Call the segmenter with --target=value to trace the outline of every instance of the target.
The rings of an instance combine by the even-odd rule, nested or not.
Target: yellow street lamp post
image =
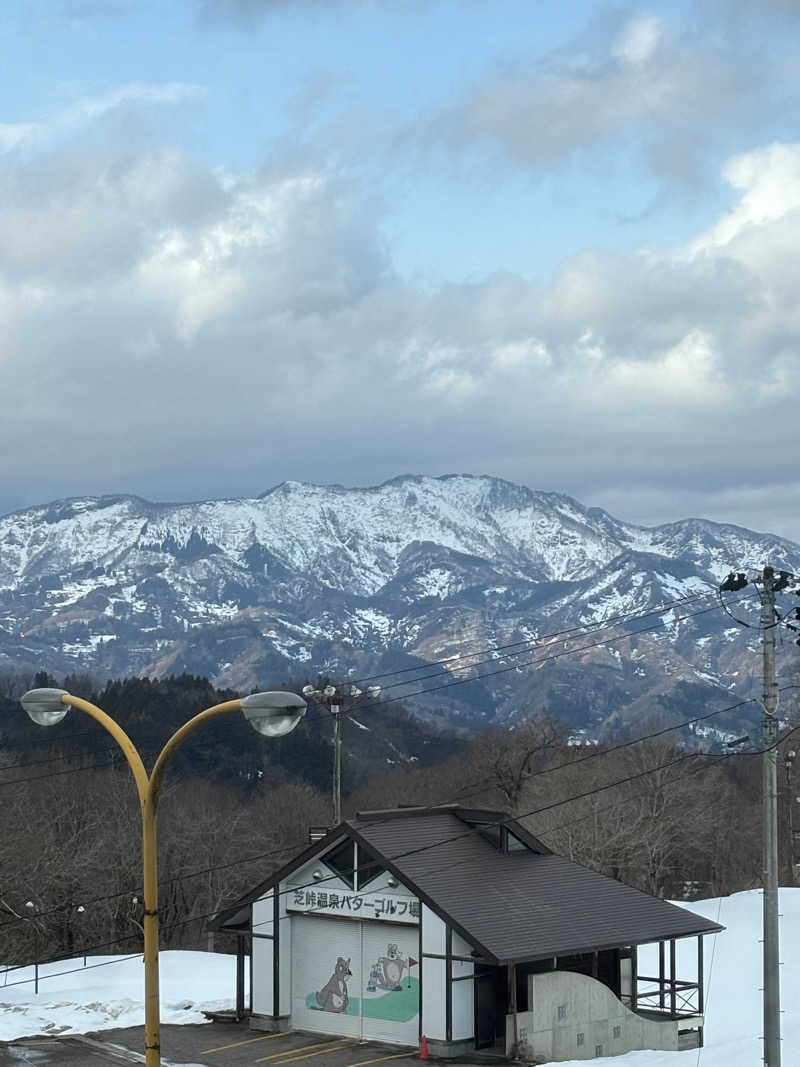
[[[43,688],[29,691],[20,699],[23,707],[33,721],[42,726],[55,725],[63,719],[71,706],[85,712],[102,725],[115,739],[126,757],[136,784],[141,808],[144,920],[145,1014],[145,1067],[161,1067],[158,951],[159,947],[157,854],[157,807],[160,788],[166,765],[178,746],[204,722],[223,713],[241,710],[252,726],[264,736],[275,737],[290,733],[306,712],[306,701],[296,694],[283,692],[263,692],[218,704],[199,713],[178,729],[162,748],[149,775],[137,750],[126,733],[109,715],[93,704],[59,689]]]

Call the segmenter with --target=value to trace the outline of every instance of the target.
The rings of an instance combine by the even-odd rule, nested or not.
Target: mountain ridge
[[[402,475],[367,489],[284,481],[259,496],[174,504],[148,501],[133,494],[77,496],[0,516],[0,669],[86,670],[100,675],[202,673],[224,688],[271,684],[304,671],[356,676],[370,673],[387,653],[409,655],[423,663],[542,636],[560,628],[584,626],[688,596],[711,596],[728,570],[760,568],[766,562],[800,573],[800,545],[781,537],[696,517],[648,527],[618,519],[602,508],[588,508],[567,494],[536,490],[487,475]],[[735,691],[737,680],[724,677],[735,655],[752,660],[746,631],[731,636],[729,619],[721,613],[674,624],[670,648],[680,661],[680,681]],[[524,692],[529,709],[559,712],[561,676],[580,688],[572,669],[555,663],[541,692],[529,693],[531,678],[545,679],[539,667],[497,684],[473,681],[486,706],[478,715],[490,721],[515,719],[514,702]],[[615,698],[640,707],[648,691],[663,697],[659,637],[651,638],[642,654],[651,684],[616,698],[587,697],[584,719],[594,729],[625,711],[609,704]],[[449,721],[475,718],[478,696],[463,704],[455,694],[417,701],[423,713]],[[597,681],[613,664],[587,652],[582,657],[584,673]],[[626,655],[645,639],[629,638]]]

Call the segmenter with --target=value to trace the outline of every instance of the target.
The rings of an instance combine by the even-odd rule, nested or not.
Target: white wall
[[[253,904],[253,1013],[272,1016],[274,1010],[273,997],[273,938],[277,938],[279,946],[280,986],[279,1014],[284,1017],[292,1013],[292,937],[293,917],[299,918],[302,913],[288,908],[293,901],[295,888],[311,888],[317,885],[329,892],[352,894],[353,890],[341,879],[332,874],[318,856],[292,873],[279,887],[279,918],[277,930],[273,930],[273,891],[271,890]],[[364,893],[389,892],[393,898],[402,897],[416,899],[406,886],[389,886],[390,873],[384,872],[366,887]],[[436,1036],[444,1036],[444,977],[434,982],[435,995],[438,999],[435,1011]],[[428,950],[444,954],[444,924],[431,912],[431,934],[437,947]],[[423,962],[420,958],[418,974],[423,975]],[[409,925],[409,930],[413,929],[416,937],[416,926]],[[321,877],[314,879],[314,872],[319,872]],[[412,955],[422,955],[417,948]],[[258,935],[270,935],[270,939]]]
[[[253,903],[253,938],[252,942],[253,994],[252,1010],[254,1014],[265,1015],[273,1015],[273,941],[256,935],[273,935],[273,892],[269,891],[266,895]]]
[[[422,958],[421,962],[422,982],[422,1032],[426,1037],[446,1041],[445,966],[445,959],[431,959],[426,957],[426,952],[444,957],[446,932],[444,922],[424,904],[421,909],[422,935]]]
[[[291,1015],[292,1005],[292,928],[293,924],[286,906],[289,898],[285,890],[287,886],[283,882],[280,887],[278,932],[279,944],[279,991],[280,995],[279,1014],[283,1016]]]
[[[464,978],[461,981],[454,981],[452,987],[452,1040],[472,1039],[475,1035],[474,1022],[474,981],[462,977],[474,974],[474,964],[453,960],[452,967],[453,978]],[[452,938],[452,950],[454,956],[470,956],[473,947],[454,931]]]
[[[528,976],[529,1002],[534,1009],[517,1015],[517,1026],[522,1058],[531,1058],[538,1062],[585,1060],[616,1055],[642,1049],[674,1051],[678,1049],[678,1020],[650,1020],[631,1011],[602,983],[585,975],[566,971],[558,971]],[[507,1017],[507,1048],[513,1043],[513,1015]],[[693,1026],[703,1025],[700,1017],[695,1017]]]

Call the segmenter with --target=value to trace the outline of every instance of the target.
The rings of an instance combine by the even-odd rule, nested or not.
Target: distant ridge
[[[0,670],[90,671],[99,675],[205,673],[219,686],[247,687],[320,671],[353,677],[393,669],[398,662],[434,662],[648,609],[682,597],[712,595],[728,570],[774,565],[800,571],[800,546],[783,538],[695,518],[648,528],[622,521],[560,493],[533,490],[498,478],[457,474],[435,477],[407,474],[366,489],[283,481],[258,497],[171,504],[150,502],[134,496],[75,497],[15,512],[0,519]],[[753,657],[746,632],[717,609],[642,636],[536,667],[521,658],[515,670],[416,700],[417,710],[452,722],[505,720],[545,708],[595,733],[633,713],[672,714],[677,706],[735,691]]]

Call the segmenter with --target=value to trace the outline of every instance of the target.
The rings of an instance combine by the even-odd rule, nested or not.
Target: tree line
[[[471,739],[421,722],[396,702],[374,702],[344,721],[344,814],[383,807],[453,802],[509,812],[556,853],[656,895],[684,899],[722,895],[761,885],[761,758],[757,753],[698,753],[671,741],[673,734],[634,743],[629,735],[598,746],[570,745],[567,726],[543,715]],[[138,803],[125,759],[101,728],[77,712],[46,731],[29,723],[17,701],[27,687],[60,683],[44,674],[0,677],[0,965],[18,965],[59,956],[135,952],[142,946],[141,862]],[[260,743],[243,720],[207,724],[177,754],[163,788],[159,820],[162,946],[206,947],[205,919],[247,891],[307,845],[309,827],[330,825],[331,726],[325,714],[308,714],[296,732],[277,742]],[[133,678],[99,684],[85,676],[70,676],[58,686],[96,702],[122,725],[143,752],[146,766],[175,729],[199,710],[235,695],[215,690],[206,679],[189,676],[159,680]],[[792,867],[789,809],[800,792],[800,759],[781,775],[782,883],[789,883]],[[639,726],[641,735],[658,731],[657,719]],[[287,687],[299,690],[306,681],[300,678]]]

